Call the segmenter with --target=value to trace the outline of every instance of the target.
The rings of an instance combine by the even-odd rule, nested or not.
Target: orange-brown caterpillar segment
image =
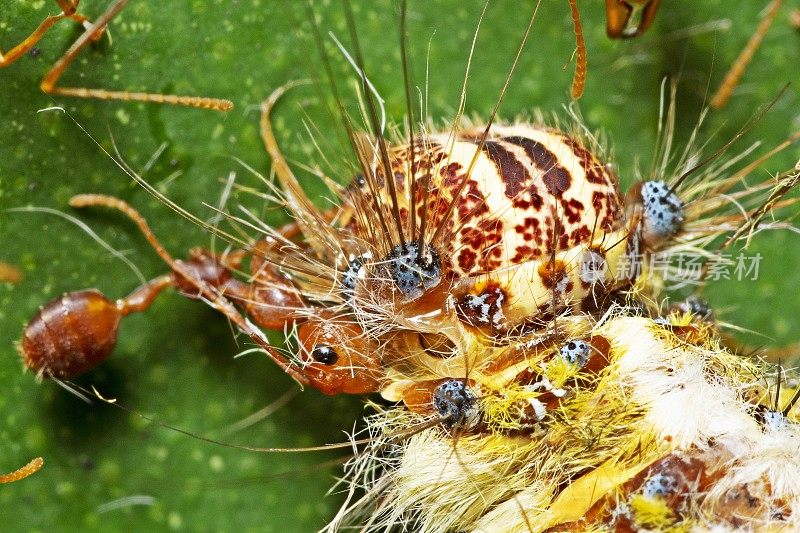
[[[224,111],[232,110],[233,104],[229,100],[214,98],[137,92],[119,91],[79,87],[61,87],[55,86],[63,73],[88,43],[99,40],[104,34],[109,23],[126,5],[129,0],[116,0],[108,8],[92,25],[85,16],[76,13],[80,0],[56,0],[62,10],[61,14],[47,17],[30,35],[4,55],[0,51],[0,67],[9,66],[31,49],[55,23],[67,17],[85,26],[85,31],[50,69],[43,78],[40,87],[43,92],[53,95],[110,100],[135,101],[169,104]]]
[[[14,471],[7,474],[0,474],[0,483],[12,483],[23,479],[39,471],[44,466],[44,461],[42,457],[37,457],[24,466]]]
[[[725,77],[722,83],[710,101],[710,106],[716,109],[723,107],[729,99],[733,91],[738,84],[741,77],[749,64],[778,13],[783,0],[772,0],[768,7],[764,17],[758,25],[755,31],[744,48],[739,55]]]

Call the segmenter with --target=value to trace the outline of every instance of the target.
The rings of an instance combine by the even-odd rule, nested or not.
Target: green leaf
[[[66,205],[72,194],[88,192],[119,196],[140,210],[168,250],[179,258],[193,246],[211,246],[211,236],[148,194],[124,172],[122,161],[175,203],[204,220],[211,220],[230,172],[242,186],[266,190],[248,167],[269,177],[269,162],[258,134],[258,103],[290,80],[312,78],[316,84],[292,90],[279,104],[274,118],[280,143],[294,163],[320,165],[341,183],[351,179],[339,146],[343,129],[322,105],[329,97],[302,3],[269,0],[158,2],[133,1],[110,26],[112,36],[83,52],[63,77],[62,85],[224,97],[237,105],[230,113],[145,104],[49,97],[37,88],[43,74],[81,32],[70,20],[58,23],[30,53],[0,73],[0,260],[22,269],[23,281],[0,285],[0,468],[9,472],[35,456],[45,457],[45,469],[20,483],[0,486],[0,505],[6,522],[26,531],[84,530],[307,531],[321,527],[343,501],[342,494],[325,495],[340,470],[331,463],[349,452],[262,454],[210,443],[164,427],[169,425],[230,444],[293,447],[343,441],[363,412],[359,398],[328,398],[314,391],[303,391],[267,419],[246,430],[228,432],[233,425],[295,388],[292,381],[261,356],[232,357],[249,346],[235,337],[226,321],[204,306],[169,293],[148,312],[126,319],[114,357],[79,382],[117,400],[122,410],[95,401],[89,406],[49,381],[38,385],[31,374],[23,372],[13,344],[38,306],[66,291],[95,286],[114,299],[130,292],[139,282],[133,272],[74,224],[49,212],[5,211],[20,206],[54,209],[79,219],[152,278],[166,270],[133,225],[114,212],[93,209],[77,212]],[[680,76],[677,141],[687,141],[706,99],[756,27],[762,2],[739,3],[733,12],[728,1],[664,1],[654,27],[643,38],[610,42],[605,35],[601,2],[581,5],[589,57],[588,83],[579,107],[589,128],[608,134],[624,187],[631,184],[636,163],[649,164],[656,141],[660,85],[665,75]],[[428,97],[428,114],[444,128],[456,110],[472,37],[482,6],[479,2],[411,0],[409,12],[410,56],[414,81]],[[718,284],[707,294],[726,320],[786,343],[797,338],[798,290],[796,235],[784,230],[760,236],[752,250],[764,254],[759,281]],[[566,117],[574,40],[567,2],[544,2],[500,113],[506,119],[540,110]],[[726,109],[712,112],[700,133],[711,149],[721,145],[788,81],[797,82],[798,34],[781,14]],[[466,102],[468,116],[488,117],[512,60],[533,2],[498,1],[489,5],[476,45]],[[384,99],[390,119],[400,122],[405,111],[395,3],[386,0],[355,3],[355,15],[369,75]],[[798,127],[798,95],[795,85],[732,152],[755,142],[774,147]],[[58,7],[54,1],[15,2],[0,13],[0,49],[7,51]],[[352,51],[339,2],[315,7],[343,94],[352,106],[355,77],[326,33],[329,29]],[[227,203],[232,212],[242,203],[273,224],[284,220],[282,210],[240,190]],[[795,146],[767,162],[754,179],[792,167],[799,153]],[[93,21],[110,2],[84,0],[80,7]],[[328,168],[309,139],[306,123],[331,164]],[[301,178],[311,191],[322,191],[317,179],[307,173]]]

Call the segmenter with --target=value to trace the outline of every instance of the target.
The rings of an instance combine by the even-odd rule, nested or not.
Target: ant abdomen
[[[124,314],[117,305],[95,289],[68,293],[49,302],[29,321],[24,330],[20,348],[24,365],[39,375],[63,379],[70,379],[90,370],[106,359],[116,345],[119,323]]]

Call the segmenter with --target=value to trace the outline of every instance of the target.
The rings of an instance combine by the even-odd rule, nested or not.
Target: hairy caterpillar
[[[541,97],[541,95],[535,95],[538,97],[531,97],[526,94],[526,98],[521,98],[517,94],[517,100],[507,100],[504,109],[508,109],[508,113],[512,114],[521,109],[528,108],[533,104],[543,107],[554,107],[555,103],[563,101],[563,90],[568,84],[568,72],[565,76],[566,82],[561,84],[560,91],[557,96],[553,97],[549,102],[547,97]],[[488,93],[489,97],[487,99],[490,105],[493,102],[502,79],[505,74],[505,68],[496,68],[492,67],[487,69],[487,78],[493,76],[495,81],[494,85],[489,86],[490,79],[482,80],[479,84],[475,81],[472,82],[469,89],[469,97],[479,98],[482,91]],[[126,282],[120,284],[116,287],[106,288],[109,286],[104,286],[104,291],[109,294],[122,294],[130,288],[129,277],[125,274],[119,276],[121,280],[124,278]],[[459,79],[463,74],[463,54],[458,61],[454,61],[455,64],[450,66],[452,74],[451,79]],[[542,63],[541,57],[531,57],[527,64],[531,66],[527,71],[523,68],[520,72],[528,72],[535,79],[534,72],[541,71],[539,67],[534,66]],[[467,34],[470,34],[474,25],[477,13],[472,12],[467,15],[462,15]],[[212,182],[211,184],[206,183],[207,190],[198,194],[205,199],[215,198],[217,193],[213,192],[218,188],[217,184]],[[496,26],[498,21],[503,19],[502,13],[498,11],[494,12],[490,10],[489,15],[491,17],[493,13],[496,18],[492,19],[488,19],[483,28],[487,30],[493,25],[488,23],[493,19]],[[514,85],[512,85],[512,92],[515,86],[519,87],[520,85],[524,87],[532,82],[526,80],[526,75],[518,74]],[[618,80],[621,84],[615,89],[613,88],[608,91],[604,91],[604,97],[610,97],[616,94],[621,94],[622,90],[620,87],[625,87],[625,82]],[[105,277],[105,275],[94,273],[91,282],[84,278],[81,279],[81,284],[88,283],[89,285],[94,284],[100,284],[100,279]],[[152,361],[153,357],[145,357],[143,353],[142,359],[143,363],[143,368],[155,368],[159,363]],[[654,74],[651,80],[651,87],[653,90],[650,96],[654,98],[657,93],[657,85],[659,76]],[[166,226],[160,231],[156,228],[157,233],[163,237],[166,233],[168,241],[171,237],[172,231],[171,226]],[[487,38],[481,37],[477,48],[478,56],[484,50],[491,50],[491,48],[482,48],[484,39],[491,40],[491,37]],[[75,283],[64,283],[59,289],[55,289],[53,295],[57,294],[62,290],[75,287]],[[26,314],[30,315],[35,306],[47,298],[40,297],[31,302],[31,307]],[[585,104],[590,112],[593,109],[599,110],[596,112],[602,112],[603,108],[607,108],[609,106],[598,104],[595,108],[589,103]],[[417,49],[417,54],[425,55],[421,52],[425,50],[427,34],[420,44]],[[509,58],[513,52],[513,45],[509,45],[505,52],[499,55],[504,58]],[[185,243],[181,243],[176,240],[170,248],[174,250],[179,250],[186,247]],[[402,94],[395,94],[391,100],[387,98],[387,101],[394,101],[396,106],[403,107],[395,102],[402,102]],[[454,106],[453,102],[457,100],[457,94],[454,90],[454,94],[450,94],[448,99],[450,103],[442,105],[448,105],[452,108]],[[487,113],[487,109],[491,105],[476,106],[471,108],[484,114]],[[460,49],[461,53],[464,54],[469,41],[469,39],[461,40]],[[561,49],[568,49],[571,45],[567,34],[565,41],[560,43]],[[220,165],[226,169],[218,171],[217,175],[224,176],[230,166],[227,161],[225,165]],[[179,417],[176,419],[181,421],[181,425],[189,425],[194,421],[192,420]],[[242,125],[242,131],[246,130],[249,127],[252,131],[253,127],[254,116],[250,116],[249,119],[251,126]],[[651,139],[646,141],[640,141],[643,153],[648,153],[643,147],[653,143]],[[254,95],[251,101],[256,102],[263,97],[266,91],[262,91],[259,95]],[[150,269],[151,272],[158,272],[160,271],[155,262],[152,262]],[[395,23],[395,19],[391,19],[390,23],[386,21],[381,21],[381,27],[385,28],[386,24],[392,24],[392,28]],[[772,87],[766,90],[766,96],[759,101],[762,101],[770,96],[774,90]],[[192,358],[187,356],[183,361],[185,367],[191,364]],[[166,330],[174,322],[170,320],[160,327]],[[287,494],[286,498],[295,501],[301,499],[299,495],[296,497]],[[17,328],[16,327],[14,332],[10,333],[8,339],[18,336]],[[317,405],[324,400],[314,397],[312,404]],[[548,65],[546,70],[549,75],[553,75],[554,70]],[[361,31],[369,31],[369,24],[366,28],[363,24],[360,24]],[[537,28],[539,23],[546,25],[548,19],[542,18],[537,24]],[[224,336],[226,333],[225,327],[220,327],[219,332]],[[148,154],[142,154],[142,164],[146,161]],[[655,109],[654,103],[650,101],[648,109]],[[293,422],[284,419],[280,422],[291,425]],[[86,191],[88,187],[84,185],[77,190],[81,191]],[[104,181],[108,181],[108,176],[98,176],[98,180],[102,177]],[[290,79],[293,77],[289,75],[282,77],[282,80]],[[254,435],[253,439],[247,439],[251,441],[257,438],[261,440],[261,436]],[[175,376],[179,376],[181,372],[172,372],[171,375]],[[165,113],[169,114],[175,112],[165,111],[159,111],[156,113]],[[20,319],[16,321],[20,324],[24,314],[20,313]],[[188,510],[181,514],[187,517],[190,513]],[[118,44],[123,41],[122,36],[116,40]],[[212,168],[219,168],[218,163],[213,163]],[[631,78],[637,78],[641,76],[641,71],[636,75]],[[440,79],[448,79],[447,75],[443,74]],[[762,131],[757,130],[755,135],[762,135]],[[60,207],[63,209],[65,198],[61,202]],[[545,85],[540,81],[536,81],[536,85]],[[299,124],[295,131],[301,130],[302,126]],[[631,130],[638,131],[636,127],[631,125]],[[118,142],[125,143],[125,139],[118,139]],[[269,86],[273,87],[277,84],[273,81]],[[635,150],[636,146],[635,142],[630,150]],[[782,137],[776,135],[775,140],[780,140]],[[618,134],[615,130],[615,136],[624,135],[624,133]],[[14,218],[24,217],[19,214],[14,216]],[[101,158],[101,164],[106,164],[110,168],[107,161],[103,163]],[[594,54],[600,62],[599,54]],[[183,198],[179,198],[180,202],[183,206]],[[184,372],[192,371],[184,367]],[[166,389],[162,381],[161,389]],[[194,422],[202,423],[202,420],[195,420]],[[446,7],[437,7],[437,9],[446,9]],[[231,124],[230,131],[235,130]],[[786,105],[782,101],[778,105]],[[618,153],[622,149],[617,146]],[[223,394],[230,395],[226,390]],[[244,123],[246,122],[243,118],[240,122]],[[92,175],[92,172],[87,172],[87,175]],[[214,93],[220,92],[215,88]],[[37,205],[41,203],[31,201]],[[136,203],[137,207],[141,207],[139,203]],[[441,21],[438,27],[442,28]],[[253,72],[257,71],[254,65]],[[147,261],[147,258],[143,258],[142,261]],[[182,313],[185,308],[180,308]],[[565,19],[560,22],[568,22]],[[443,116],[446,113],[438,113]],[[537,91],[544,89],[533,89]],[[433,83],[435,76],[432,76]],[[273,379],[280,379],[278,376]],[[412,15],[414,10],[412,5]],[[392,84],[387,82],[387,86]],[[630,112],[626,114],[630,117]],[[152,150],[158,146],[153,146]],[[139,335],[134,334],[134,336],[139,337]],[[539,56],[538,52],[534,55]],[[282,112],[281,117],[285,116]],[[568,26],[562,26],[568,29]],[[521,90],[518,92],[527,92]],[[287,114],[292,114],[292,112],[288,112]],[[623,156],[620,152],[620,158]],[[95,169],[95,175],[98,173]],[[23,215],[29,217],[32,215]],[[29,221],[28,217],[24,219]],[[592,117],[589,112],[588,116]],[[265,46],[262,42],[261,46]],[[147,487],[146,483],[143,487]],[[486,35],[481,33],[481,36]],[[730,115],[735,117],[735,114]],[[194,115],[191,119],[194,120]],[[51,119],[43,119],[46,120],[53,120]],[[124,148],[122,153],[125,153]],[[95,191],[95,188],[90,189]],[[111,120],[116,120],[116,116],[115,118]],[[253,156],[256,158],[260,156]],[[341,32],[337,32],[339,35]],[[366,37],[362,37],[364,40]],[[139,262],[137,257],[137,263]],[[128,379],[130,376],[126,376]],[[747,323],[746,319],[744,322]]]

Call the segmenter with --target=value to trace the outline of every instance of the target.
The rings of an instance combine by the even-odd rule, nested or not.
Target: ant
[[[175,260],[153,234],[144,218],[126,202],[114,197],[96,194],[81,194],[70,199],[70,207],[105,207],[119,211],[136,224],[150,245],[168,266],[171,272],[148,281],[123,298],[112,301],[95,289],[71,292],[46,304],[25,328],[20,348],[25,366],[42,376],[58,379],[69,379],[89,371],[108,357],[115,346],[120,322],[126,315],[147,310],[165,289],[174,288],[187,298],[202,300],[224,315],[244,334],[251,338],[279,367],[300,384],[313,386],[326,394],[359,394],[378,391],[379,387],[378,362],[368,355],[371,351],[357,325],[344,322],[339,324],[329,312],[311,310],[291,280],[280,271],[277,256],[302,231],[295,221],[275,230],[275,235],[260,239],[246,248],[217,255],[200,247],[190,250],[187,260]],[[258,328],[280,329],[298,325],[302,362],[300,366],[272,347]],[[269,121],[271,107],[287,87],[277,90],[262,106],[261,134],[266,147],[273,159],[277,172],[290,172],[277,146]],[[234,278],[234,272],[240,270],[249,253],[252,284]]]

